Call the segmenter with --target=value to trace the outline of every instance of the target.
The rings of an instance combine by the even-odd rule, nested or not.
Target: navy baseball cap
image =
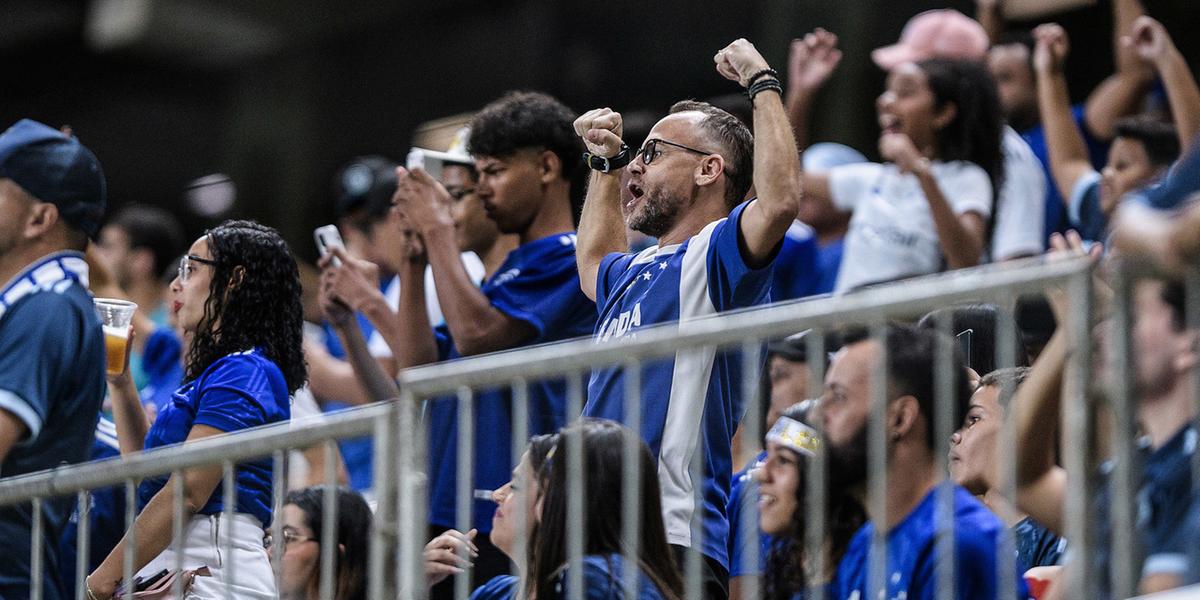
[[[99,230],[106,206],[106,185],[102,169],[95,155],[75,138],[36,121],[23,119],[12,126],[0,136],[0,178],[9,178],[38,200],[55,204],[66,222],[94,239]]]
[[[335,178],[334,190],[335,194],[335,217],[340,219],[350,213],[364,209],[368,216],[374,218],[387,214],[392,205],[392,199],[397,187],[396,169],[398,164],[381,156],[371,155],[356,158],[341,168]]]

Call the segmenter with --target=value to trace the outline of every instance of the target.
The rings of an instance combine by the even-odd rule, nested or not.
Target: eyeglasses
[[[653,161],[662,152],[656,147],[661,144],[675,147],[702,155],[711,155],[716,153],[690,147],[680,144],[660,139],[648,139],[639,151],[643,164],[650,165]]]
[[[457,202],[463,200],[467,196],[476,192],[476,188],[473,187],[469,188],[459,188],[447,189],[447,191],[453,200]]]
[[[217,265],[218,261],[203,258],[195,255],[188,254],[181,257],[178,267],[177,274],[180,283],[186,283],[190,274],[194,268],[191,263],[193,262],[213,266]]]
[[[285,550],[289,544],[295,542],[312,541],[316,541],[316,538],[302,535],[293,530],[285,528],[282,532],[283,544]],[[263,542],[264,548],[270,548],[273,544],[273,537],[270,533],[264,534]]]

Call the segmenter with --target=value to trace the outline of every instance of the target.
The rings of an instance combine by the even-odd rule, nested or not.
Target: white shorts
[[[232,597],[240,599],[277,599],[276,585],[268,554],[263,545],[264,529],[254,516],[238,513],[231,520],[222,515],[194,515],[184,528],[182,568],[186,570],[207,566],[211,572],[212,577],[197,577],[185,599],[226,599],[226,581],[232,576]],[[153,575],[164,569],[175,570],[177,549],[172,544],[137,573],[144,577]],[[229,524],[232,535],[232,557],[226,555],[225,538]],[[236,565],[230,573],[230,565]]]

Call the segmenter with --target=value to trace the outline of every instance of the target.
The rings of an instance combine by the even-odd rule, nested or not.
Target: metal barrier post
[[[512,382],[513,416],[512,460],[514,469],[518,469],[530,438],[529,431],[529,391],[528,382],[521,377]],[[531,482],[525,482],[514,491],[517,509],[513,515],[517,534],[513,541],[514,560],[519,578],[528,574],[528,541],[527,507],[531,499],[528,494]],[[536,479],[538,473],[532,473],[532,477]]]
[[[586,546],[585,482],[586,474],[583,454],[584,448],[581,430],[576,429],[564,435],[563,443],[567,450],[568,489],[567,516],[567,586],[569,591],[567,600],[584,600],[583,560]],[[572,370],[567,377],[567,407],[568,415],[577,422],[583,408],[583,393],[581,381],[581,373]]]
[[[1134,496],[1138,479],[1135,473],[1134,457],[1135,431],[1137,418],[1133,400],[1134,386],[1133,350],[1130,336],[1133,323],[1131,308],[1132,291],[1134,284],[1126,265],[1118,263],[1112,283],[1114,295],[1114,312],[1108,344],[1108,366],[1113,377],[1113,385],[1109,386],[1112,414],[1112,438],[1111,523],[1112,535],[1108,543],[1111,550],[1111,573],[1111,586],[1113,597],[1124,598],[1134,595],[1140,571],[1140,560],[1133,528],[1134,516]]]
[[[31,509],[32,526],[31,537],[31,560],[30,564],[31,586],[31,600],[41,600],[43,595],[44,573],[43,559],[44,531],[42,498],[33,498]]]
[[[949,469],[948,455],[951,435],[957,428],[955,409],[959,401],[956,397],[956,377],[965,377],[965,365],[955,364],[954,341],[958,332],[953,330],[953,314],[951,310],[944,310],[937,315],[936,326],[938,333],[934,359],[934,441],[934,455],[937,474],[947,474]],[[945,479],[938,484],[935,512],[936,534],[936,595],[939,600],[952,600],[958,592],[955,588],[956,572],[955,487],[952,481]]]
[[[323,443],[324,465],[324,486],[322,497],[322,521],[320,557],[319,593],[320,600],[333,600],[335,591],[336,577],[334,562],[338,544],[338,532],[339,510],[336,461],[337,457],[337,449],[335,441],[329,440]]]
[[[456,526],[463,534],[472,528],[473,522],[474,488],[475,416],[473,390],[463,387],[458,391],[458,419],[456,486]],[[471,574],[470,569],[465,569],[454,576],[455,596],[456,600],[467,600],[470,594]],[[464,559],[470,558],[466,550],[461,550],[460,557]]]
[[[1016,392],[1015,378],[1005,377],[999,380],[999,404],[1004,413],[994,456],[1009,456],[1011,460],[1002,460],[997,484],[1001,495],[1015,506],[1016,490],[1016,463],[1022,450],[1016,445],[1015,410],[1011,402]],[[1011,309],[1015,306],[1015,298],[1009,294],[1001,293],[997,306],[995,330],[995,365],[996,370],[1013,368],[1017,361],[1017,346],[1022,343],[1013,327],[1016,322]],[[1005,526],[1000,532],[997,542],[997,580],[999,588],[998,599],[1023,600],[1017,597],[1019,572],[1016,562],[1016,549],[1012,529]]]
[[[1087,397],[1091,367],[1090,317],[1092,305],[1092,286],[1090,272],[1083,272],[1072,277],[1069,284],[1070,313],[1068,323],[1072,349],[1063,383],[1062,421],[1065,431],[1064,456],[1068,479],[1066,505],[1067,537],[1082,568],[1068,569],[1067,597],[1092,598],[1097,597],[1097,586],[1092,574],[1092,553],[1094,533],[1089,526],[1091,515],[1091,475],[1090,471],[1093,442],[1092,412]]]
[[[90,494],[86,491],[78,491],[77,496],[77,509],[78,521],[76,545],[76,559],[75,578],[76,584],[74,593],[76,600],[88,600],[86,590],[86,580],[89,574],[90,558]]]
[[[742,444],[761,444],[764,436],[762,428],[764,418],[760,398],[761,365],[762,345],[756,340],[747,340],[742,345],[742,388],[741,392],[744,411],[742,419]],[[743,557],[743,573],[752,573],[756,575],[743,576],[741,591],[745,598],[759,598],[761,583],[760,569],[759,516],[758,505],[755,501],[749,510],[742,511],[738,531],[742,538],[741,542],[750,552]],[[742,465],[734,464],[733,469],[740,469]]]
[[[638,465],[640,465],[642,409],[641,363],[635,359],[629,359],[624,365],[623,371],[624,393],[624,422],[633,434],[626,436],[623,451],[623,492],[622,503],[623,511],[624,565],[622,587],[625,598],[636,598],[638,594],[639,570],[631,567],[638,564],[640,553],[640,533],[642,525],[640,521],[642,486]]]
[[[871,339],[877,348],[870,376],[870,412],[868,428],[868,505],[873,518],[882,520],[874,523],[874,533],[871,545],[867,585],[867,598],[876,598],[885,593],[887,582],[887,492],[888,488],[887,469],[887,416],[889,400],[888,387],[888,356],[887,345],[888,331],[885,323],[877,322],[871,327]]]
[[[827,520],[829,516],[826,510],[829,492],[828,459],[828,446],[824,433],[819,402],[810,412],[810,425],[822,440],[822,444],[811,461],[811,468],[808,473],[806,492],[806,560],[811,566],[806,576],[807,590],[805,598],[812,600],[825,600],[825,587],[822,583],[830,566],[836,568],[836,564],[830,565],[826,553]],[[824,390],[826,346],[824,331],[814,328],[805,338],[807,363],[809,371],[808,394],[810,398],[822,398]]]
[[[399,451],[397,444],[397,416],[395,410],[390,410],[386,415],[374,421],[373,446],[375,450],[373,458],[373,485],[376,491],[377,505],[371,527],[368,569],[368,599],[373,600],[382,600],[389,595],[395,598],[395,589],[387,585],[389,549],[395,550],[399,541],[394,538],[396,520],[397,482],[395,460]],[[387,404],[393,409],[397,406],[395,401]]]

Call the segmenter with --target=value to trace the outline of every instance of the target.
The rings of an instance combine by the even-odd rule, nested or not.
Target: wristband
[[[778,79],[770,78],[759,80],[748,88],[746,93],[752,104],[755,97],[761,92],[770,90],[778,93],[782,97],[783,93],[783,89]]]
[[[604,173],[608,173],[626,166],[632,161],[632,155],[627,145],[622,143],[619,151],[614,157],[604,157],[585,152],[583,158],[588,167],[594,170]]]
[[[779,77],[776,70],[769,68],[765,68],[755,73],[748,78],[746,86],[748,88],[761,78],[768,75],[777,80]]]

